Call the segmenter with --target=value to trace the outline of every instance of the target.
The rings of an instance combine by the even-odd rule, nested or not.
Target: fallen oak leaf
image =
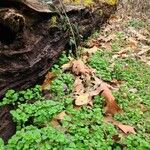
[[[113,96],[110,89],[109,89],[107,84],[103,82],[102,81],[102,80],[96,77],[92,69],[85,65],[82,60],[77,60],[73,62],[74,64],[72,68],[73,72],[75,72],[77,75],[82,74],[84,75],[86,80],[87,86],[88,87],[89,87],[91,81],[91,77],[89,76],[91,73],[92,77],[96,80],[93,83],[97,86],[94,91],[90,91],[90,93],[88,88],[88,91],[89,92],[83,93],[81,91],[81,95],[79,92],[80,95],[76,96],[75,103],[76,105],[80,106],[89,104],[89,101],[90,103],[92,97],[97,95],[101,93],[105,100],[107,105],[106,106],[106,113],[109,113],[113,115],[116,113],[121,111],[121,110],[117,104],[114,97]],[[87,79],[86,77],[87,75]]]
[[[88,61],[90,56],[89,53],[83,53],[81,56],[82,61],[85,63]]]
[[[116,102],[114,96],[113,96],[111,91],[105,83],[104,83],[100,86],[102,86],[103,91],[101,95],[103,96],[106,102],[106,108],[105,106],[106,113],[114,115],[116,113],[121,112],[121,109]]]
[[[92,97],[100,94],[103,90],[101,87],[101,85],[97,88],[96,89],[96,90],[90,92],[90,96],[92,96]]]
[[[77,106],[75,104],[73,108],[77,110],[80,110],[81,108],[81,106]]]
[[[93,54],[93,53],[97,52],[99,48],[96,46],[92,46],[94,47],[87,49],[89,48],[84,48],[83,53]]]
[[[102,42],[101,47],[109,51],[113,50],[112,49],[111,45],[108,41],[108,43],[103,43]]]
[[[106,114],[110,114],[113,115],[119,112],[123,112],[122,111],[121,109],[113,98],[112,100],[109,96],[109,99],[104,96],[105,100],[106,100],[106,104],[105,109]],[[107,95],[107,97],[108,97],[108,96]]]
[[[110,25],[111,24],[115,22],[119,22],[122,21],[122,18],[118,17],[120,16],[112,15],[109,20]]]
[[[52,81],[56,76],[53,72],[48,72],[45,77],[45,79],[42,85],[42,91],[45,90],[49,90],[50,89],[50,85]]]
[[[95,90],[90,92],[90,96],[92,97],[93,96],[97,96],[95,95],[101,94],[104,98],[106,102],[106,106],[105,109],[106,113],[114,115],[115,113],[120,112],[121,112],[121,109],[117,104],[115,100],[114,96],[113,96],[111,91],[106,83],[102,82],[102,80],[99,80],[101,79],[95,77],[96,83],[97,85],[98,83],[98,86]]]
[[[93,70],[86,66],[82,60],[80,59],[78,60],[73,61],[72,72],[76,74],[76,75],[83,74],[88,74],[92,72]]]
[[[81,77],[77,77],[75,80],[74,85],[74,90],[75,94],[79,94],[84,92],[85,90],[84,86],[81,79],[79,78]]]
[[[91,48],[94,46],[99,47],[99,45],[100,45],[98,40],[94,39],[90,39],[92,40],[88,41],[86,47]]]
[[[113,40],[116,36],[115,34],[111,34],[108,36],[101,36],[97,39],[100,41],[107,43]]]
[[[55,119],[52,119],[50,123],[53,127],[58,128],[60,127],[60,125],[57,119],[53,118]]]
[[[135,129],[134,131],[134,127],[128,125],[124,125],[120,123],[115,125],[117,126],[126,134],[130,133],[135,134],[136,134]]]
[[[140,52],[139,51],[137,55],[141,56],[142,55],[148,53],[150,53],[150,47],[148,46],[143,46],[141,51]]]
[[[56,116],[55,117],[56,120],[61,120],[59,121],[63,120],[66,115],[66,113],[67,112],[63,111]]]
[[[112,56],[111,62],[114,62],[115,59],[120,58],[124,58],[128,57],[127,52],[131,50],[131,47],[129,46],[123,49],[118,52],[116,52],[116,54]],[[134,50],[136,50],[135,48]],[[111,66],[112,66],[112,65],[111,64]]]
[[[93,103],[92,98],[88,103],[89,106],[92,107],[93,107]]]
[[[133,49],[133,50],[137,49],[138,45],[138,41],[136,41],[136,39],[132,37],[128,38],[128,43],[129,47]]]
[[[89,103],[90,102],[91,104],[90,100],[91,102],[91,97],[89,93],[84,93],[78,96],[76,96],[75,103],[75,105],[79,106],[88,105]]]
[[[121,56],[122,55],[127,53],[130,49],[130,47],[127,47],[123,49],[118,52],[116,53]]]
[[[66,64],[62,65],[61,67],[63,71],[66,71],[71,69],[73,64],[73,61],[72,60],[70,61]]]
[[[65,132],[67,131],[67,129],[61,126],[60,121],[62,120],[58,120],[54,118],[53,118],[50,123],[50,125],[60,131]]]
[[[134,127],[133,127],[129,125],[125,125],[118,121],[113,120],[113,118],[111,117],[106,117],[104,120],[104,122],[109,123],[111,123],[117,127],[123,132],[126,134],[130,133],[135,134],[136,134]]]
[[[132,27],[131,28],[130,26],[129,31],[135,35],[139,41],[146,42],[148,45],[150,42],[150,40],[146,38],[147,37],[143,35],[137,31]]]

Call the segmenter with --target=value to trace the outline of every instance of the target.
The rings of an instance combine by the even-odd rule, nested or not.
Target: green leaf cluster
[[[44,101],[38,101],[32,104],[27,104],[29,103],[19,105],[17,109],[16,110],[12,110],[11,113],[13,117],[13,120],[21,127],[25,126],[25,123],[30,121],[32,120],[34,125],[41,126],[48,121],[50,121],[53,117],[53,116],[61,111],[64,107],[63,103],[59,103],[51,100],[46,100]]]
[[[33,88],[22,91],[18,91],[12,90],[13,89],[7,91],[5,95],[5,96],[0,103],[0,107],[1,106],[9,104],[13,104],[14,105],[27,102],[31,100],[38,100],[42,99],[42,97],[41,86],[39,85],[37,85]]]

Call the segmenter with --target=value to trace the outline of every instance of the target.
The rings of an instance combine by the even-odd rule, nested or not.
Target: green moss
[[[49,21],[50,26],[53,27],[57,26],[57,17],[56,16],[52,16],[50,20]]]
[[[71,0],[64,0],[64,3],[68,3],[66,4],[70,3],[68,4],[81,5],[81,3],[82,5],[81,0],[75,0],[72,2],[69,1]],[[96,3],[92,0],[84,0],[83,3],[84,6],[91,6],[92,5]]]
[[[116,5],[118,2],[118,0],[104,0],[107,4],[112,5]]]

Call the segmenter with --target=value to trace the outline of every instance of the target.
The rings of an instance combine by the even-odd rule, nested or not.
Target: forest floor
[[[13,119],[16,123],[17,127],[17,133],[11,138],[6,146],[3,146],[1,141],[0,148],[12,150],[17,149],[37,149],[46,150],[50,149],[81,150],[91,150],[100,149],[104,150],[113,149],[118,150],[123,149],[136,150],[146,150],[150,149],[150,90],[150,26],[148,26],[148,21],[117,13],[111,17],[101,30],[96,32],[86,41],[79,48],[78,55],[78,59],[75,59],[71,56],[67,56],[63,53],[59,60],[47,74],[43,85],[23,91],[16,92],[12,90],[8,91],[3,101],[0,105],[13,103],[15,108],[11,112]]]

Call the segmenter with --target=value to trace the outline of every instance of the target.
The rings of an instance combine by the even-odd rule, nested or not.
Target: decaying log
[[[27,88],[33,85],[40,79],[44,76],[49,69],[57,60],[62,51],[65,49],[73,35],[70,31],[70,27],[74,30],[74,34],[78,44],[81,39],[88,36],[93,31],[98,27],[98,28],[107,20],[111,13],[115,10],[116,6],[112,6],[105,3],[101,3],[99,4],[93,3],[91,7],[87,7],[82,5],[65,4],[65,5],[55,0],[53,5],[48,6],[42,3],[43,4],[38,5],[37,0],[1,0],[0,3],[0,97],[9,89],[22,89]]]

